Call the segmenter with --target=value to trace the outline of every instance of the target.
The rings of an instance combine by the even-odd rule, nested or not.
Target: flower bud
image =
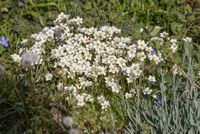
[[[73,118],[69,116],[67,116],[63,118],[63,124],[67,127],[71,127],[72,126],[74,122],[73,123]]]

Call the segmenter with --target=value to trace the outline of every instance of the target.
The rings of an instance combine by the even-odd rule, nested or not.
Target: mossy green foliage
[[[91,26],[92,25],[98,26],[105,25],[114,25],[123,29],[125,34],[134,34],[135,29],[137,26],[156,25],[163,26],[169,32],[180,35],[185,34],[193,35],[193,36],[198,37],[199,23],[199,8],[192,5],[191,2],[184,0],[170,0],[172,1],[164,0],[102,0],[25,0],[27,1],[22,0],[10,1],[12,0],[4,0],[0,2],[0,13],[1,25],[7,25],[11,27],[9,30],[17,33],[23,37],[41,29],[41,26],[51,25],[53,19],[57,16],[59,12],[63,12],[67,13],[72,16],[81,16],[86,20],[85,25]],[[21,6],[17,1],[21,1]]]

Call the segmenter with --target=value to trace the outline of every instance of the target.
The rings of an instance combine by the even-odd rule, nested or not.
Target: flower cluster
[[[170,42],[171,42],[171,46],[170,49],[171,49],[173,53],[175,53],[178,47],[177,42],[177,40],[175,39],[171,39]]]
[[[132,98],[135,94],[136,96],[136,90],[135,89],[131,89],[130,92],[126,92],[125,95],[126,100],[127,99]]]
[[[53,27],[45,27],[42,31],[37,34],[32,34],[30,40],[24,39],[21,44],[27,44],[30,42],[34,42],[30,48],[23,48],[22,52],[12,55],[13,60],[20,63],[25,66],[29,65],[46,64],[50,69],[47,70],[56,70],[57,74],[49,72],[43,76],[47,82],[48,82],[57,77],[63,75],[67,77],[62,81],[63,77],[59,77],[59,83],[57,80],[57,89],[60,91],[66,91],[73,94],[78,106],[84,106],[86,102],[94,102],[95,96],[86,92],[88,88],[95,85],[100,77],[104,80],[107,89],[114,93],[118,93],[123,90],[121,83],[120,85],[119,77],[125,78],[127,83],[131,84],[137,79],[141,77],[144,71],[144,64],[147,62],[156,65],[164,60],[161,51],[156,48],[154,44],[158,43],[162,47],[167,39],[171,43],[170,48],[173,53],[177,50],[178,47],[176,39],[171,39],[168,37],[168,33],[164,32],[157,37],[156,35],[149,40],[143,40],[143,39],[134,41],[129,37],[119,37],[121,30],[113,26],[104,26],[98,29],[93,27],[88,28],[81,26],[83,19],[79,17],[70,19],[69,15],[61,13],[55,21]],[[105,99],[104,94],[96,96],[96,99],[101,105],[102,109],[106,109],[109,105],[109,101]],[[156,83],[156,78],[153,76],[148,76],[148,81],[152,84]],[[147,87],[142,91],[149,96],[153,91]],[[126,98],[131,98],[134,94],[132,91],[126,94]],[[185,41],[190,42],[191,40],[187,38]],[[65,81],[74,81],[69,83]],[[53,63],[53,67],[49,65]]]
[[[77,105],[80,106],[84,106],[85,104],[85,102],[92,102],[93,101],[93,97],[90,95],[86,93],[82,93],[84,94],[78,94],[76,95],[75,93],[76,97],[77,102],[78,101]]]
[[[98,102],[101,104],[102,109],[107,109],[109,105],[109,101],[105,100],[105,97],[101,95],[102,96],[97,97]]]

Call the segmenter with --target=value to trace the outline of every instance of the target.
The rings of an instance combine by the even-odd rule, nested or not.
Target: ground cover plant
[[[0,51],[0,80],[1,94],[0,103],[0,133],[100,133],[199,133],[200,129],[199,90],[199,57],[199,1],[174,0],[172,1],[162,0],[158,1],[150,0],[145,1],[131,0],[88,1],[80,0],[39,0],[17,1],[5,0],[0,2],[0,22],[1,26]]]

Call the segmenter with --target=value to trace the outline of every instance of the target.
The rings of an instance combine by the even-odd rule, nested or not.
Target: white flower
[[[14,55],[11,55],[12,59],[16,62],[20,62],[22,58],[21,59],[20,55],[16,54],[12,54]]]
[[[143,90],[144,95],[149,95],[154,91],[148,87]]]
[[[176,44],[177,43],[177,39],[172,39],[169,41],[173,44]]]
[[[167,32],[162,32],[161,34],[160,32],[160,37],[165,38],[169,35],[168,34]]]
[[[140,28],[140,33],[141,33],[145,30],[143,28]]]
[[[46,81],[50,81],[52,79],[53,75],[49,73],[48,73],[45,75]]]
[[[124,58],[121,58],[117,59],[117,64],[122,68],[126,66],[126,60],[122,59]]]
[[[52,29],[48,29],[50,30],[46,31],[47,36],[51,38],[55,37],[54,36],[54,31]]]
[[[144,50],[145,49],[147,45],[144,40],[139,40],[137,41],[138,47],[138,49]]]
[[[141,75],[142,71],[143,70],[137,69],[133,72],[136,77],[139,77]]]
[[[133,89],[130,90],[130,94],[131,92],[134,96],[136,93],[136,89],[131,88]]]
[[[54,23],[61,23],[64,19],[68,20],[69,16],[70,15],[65,15],[62,11],[58,16],[56,20],[55,19]]]
[[[198,75],[200,76],[200,71],[198,71]]]
[[[172,67],[172,71],[174,75],[178,74],[178,66],[176,64]]]
[[[188,37],[184,38],[183,37],[183,41],[187,43],[191,43],[192,42],[192,38]]]
[[[127,77],[126,79],[128,83],[131,83],[135,80],[133,78]]]
[[[174,54],[177,50],[178,48],[178,46],[177,45],[172,45],[170,48]]]
[[[59,82],[57,85],[57,89],[59,90],[62,90],[63,88],[63,83]]]
[[[68,21],[73,23],[74,22],[78,25],[82,24],[83,23],[83,19],[78,16],[79,17],[72,19]]]
[[[150,75],[148,79],[150,83],[155,83],[156,81],[155,77]]]
[[[110,104],[109,105],[109,101],[106,101],[106,100],[102,102],[101,105],[103,110],[108,108]]]
[[[21,42],[21,44],[24,44],[28,42],[28,39],[23,39]]]
[[[108,108],[110,104],[109,105],[109,101],[105,100],[105,97],[101,95],[102,96],[97,97],[97,99],[101,105],[103,110],[107,109]]]
[[[78,95],[80,94],[76,95],[76,100],[78,101],[77,105],[81,107],[85,105],[84,96],[82,95]]]
[[[155,99],[159,97],[155,94],[154,94],[151,96]]]
[[[132,98],[133,96],[133,94],[129,93],[125,93],[125,98],[128,99]]]
[[[87,94],[85,98],[86,101],[93,102],[94,100],[94,99],[91,95]]]
[[[138,52],[137,54],[137,58],[138,57],[140,61],[144,61],[146,58],[147,57],[143,51],[142,52]]]
[[[146,47],[146,51],[150,53],[150,55],[153,50],[153,48],[151,47]]]
[[[159,26],[155,26],[155,29],[161,29],[161,27]]]
[[[113,84],[111,87],[113,93],[114,92],[119,93],[120,89],[120,88],[117,84]]]
[[[137,53],[136,48],[132,48],[134,49],[130,49],[127,53],[129,58],[131,58],[131,59],[135,57],[136,55],[136,51]]]

